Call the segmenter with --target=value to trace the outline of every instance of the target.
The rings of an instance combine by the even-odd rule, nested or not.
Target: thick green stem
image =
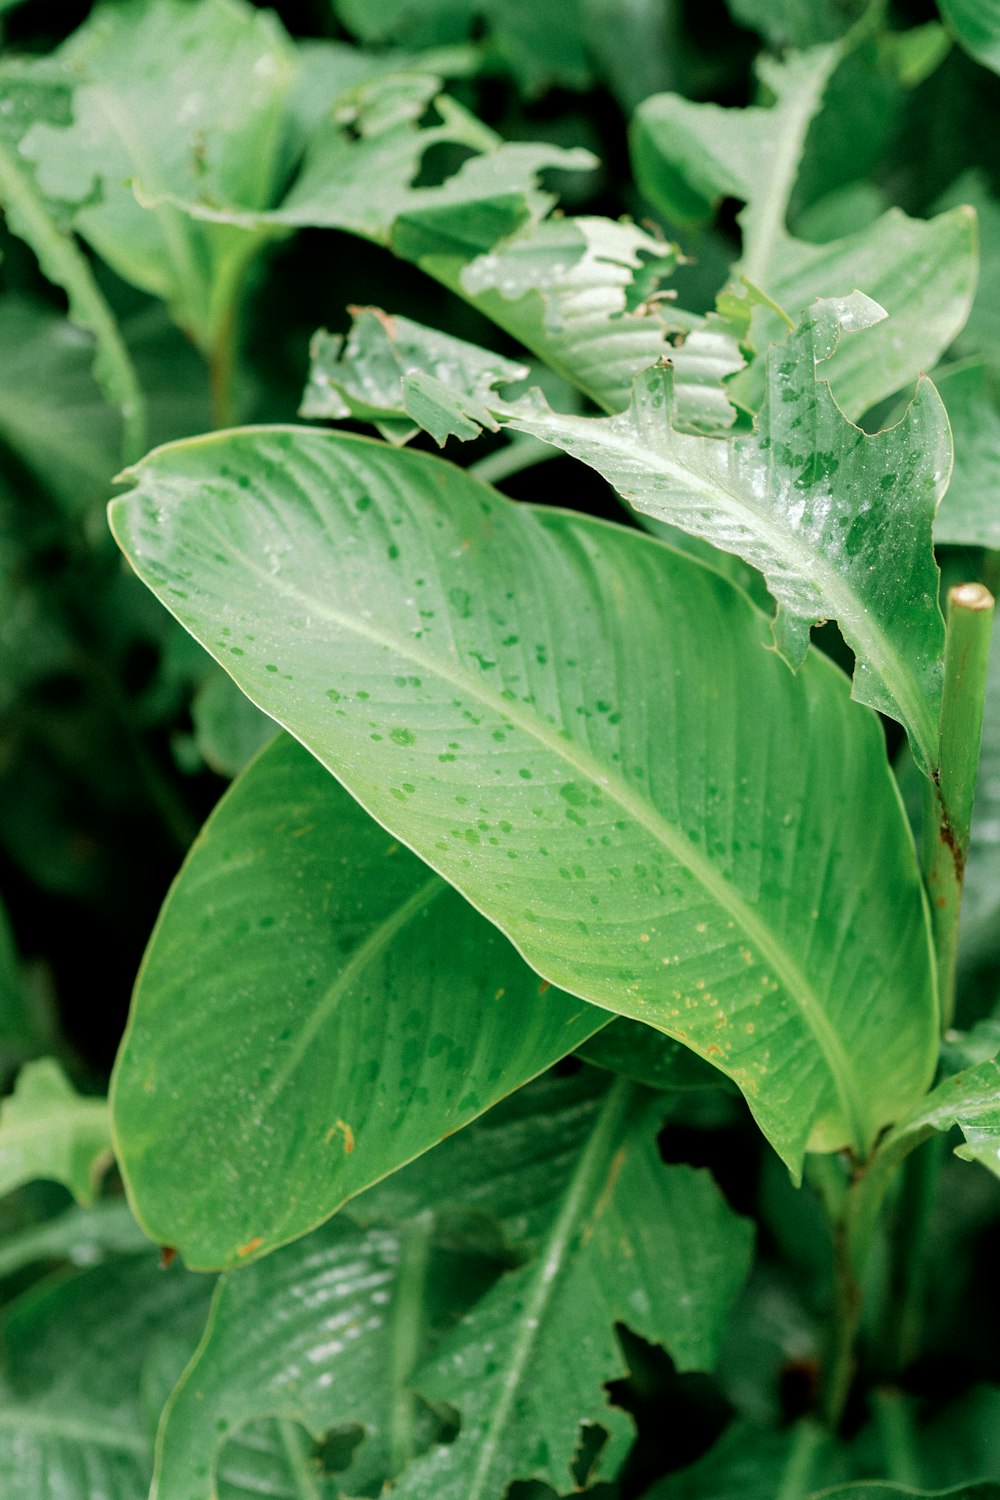
[[[921,1343],[927,1292],[927,1244],[938,1179],[946,1145],[943,1135],[935,1135],[907,1157],[903,1165],[890,1252],[889,1281],[885,1299],[880,1354],[886,1375],[895,1376],[905,1371],[918,1355]]]
[[[814,1488],[813,1473],[818,1455],[827,1439],[827,1434],[824,1428],[814,1421],[806,1420],[798,1425],[787,1462],[774,1500],[803,1500]]]
[[[848,1211],[834,1228],[835,1273],[834,1278],[834,1304],[830,1322],[821,1395],[821,1410],[824,1421],[831,1430],[836,1430],[842,1418],[853,1379],[856,1365],[856,1344],[862,1309],[861,1287],[853,1251]]]
[[[937,772],[927,787],[925,805],[923,865],[931,906],[934,940],[937,957],[940,1007],[943,1030],[950,1026],[954,1012],[954,988],[960,906],[979,756],[988,660],[994,608],[993,595],[979,583],[967,583],[950,589],[948,597],[948,618]]]

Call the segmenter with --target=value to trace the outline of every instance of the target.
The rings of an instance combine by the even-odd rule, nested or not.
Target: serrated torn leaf
[[[944,633],[932,539],[935,512],[951,472],[952,452],[948,417],[933,385],[924,378],[899,423],[885,431],[868,435],[844,417],[823,374],[845,337],[863,341],[886,314],[870,299],[856,292],[850,297],[820,302],[766,359],[767,394],[752,432],[724,440],[679,430],[673,371],[656,365],[637,377],[629,410],[612,417],[583,417],[554,413],[537,391],[517,401],[490,400],[491,414],[507,425],[562,448],[600,472],[634,508],[737,555],[762,573],[778,606],[774,622],[774,644],[794,669],[803,662],[813,624],[835,619],[855,655],[854,696],[904,725],[924,775],[935,769]],[[462,388],[453,397],[454,424],[471,409]]]
[[[632,128],[633,163],[639,188],[668,221],[684,224],[708,221],[723,198],[735,198],[746,205],[738,217],[743,237],[742,257],[734,271],[749,278],[794,319],[817,298],[845,298],[858,287],[887,310],[890,320],[864,343],[841,348],[826,371],[842,410],[854,418],[931,368],[963,327],[971,306],[977,271],[975,220],[969,209],[958,208],[927,221],[911,219],[895,207],[856,232],[822,245],[810,244],[788,233],[787,216],[809,129],[821,109],[825,90],[844,53],[840,43],[789,54],[782,62],[763,55],[757,63],[762,95],[771,102],[739,109],[692,102],[671,93],[652,96],[639,107]],[[781,319],[763,304],[753,310],[748,344],[761,354],[782,335]],[[764,397],[760,360],[733,381],[733,399],[755,411]]]

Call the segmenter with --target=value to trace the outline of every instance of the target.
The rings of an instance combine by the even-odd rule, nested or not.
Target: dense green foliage
[[[0,1492],[5,1500],[552,1500],[843,1500],[931,1494],[1000,1500],[1000,1365],[992,1274],[1000,1233],[1000,652],[989,653],[1000,552],[1000,78],[1000,7],[992,0],[638,0],[322,0],[267,9],[239,0],[103,0],[93,7],[0,0],[0,883]]]

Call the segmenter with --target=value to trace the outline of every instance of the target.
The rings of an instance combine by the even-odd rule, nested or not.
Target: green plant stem
[[[234,426],[235,412],[232,387],[236,361],[237,321],[234,301],[222,316],[208,360],[209,368],[212,424],[217,430]]]
[[[872,1411],[882,1450],[886,1476],[891,1482],[916,1488],[923,1480],[915,1448],[911,1413],[904,1397],[894,1388],[882,1388],[872,1394]]]
[[[942,1029],[950,1027],[954,1011],[954,988],[960,906],[979,756],[988,661],[994,608],[993,596],[982,584],[968,583],[951,588],[948,597],[948,615],[937,771],[926,787],[922,862],[931,905],[933,935],[938,964],[938,981]]]
[[[775,1500],[803,1500],[813,1487],[812,1478],[817,1456],[827,1436],[825,1429],[816,1422],[806,1419],[798,1425],[789,1456],[779,1487],[775,1495]]]
[[[938,1179],[946,1148],[946,1137],[936,1133],[904,1160],[895,1214],[894,1232],[891,1240],[888,1285],[884,1304],[882,1333],[879,1348],[885,1372],[892,1377],[902,1373],[918,1355],[921,1343],[927,1292],[927,1244]]]
[[[848,1207],[833,1231],[835,1260],[833,1309],[830,1321],[821,1395],[821,1414],[829,1430],[836,1431],[842,1418],[853,1379],[856,1365],[856,1346],[862,1308],[861,1288],[850,1228]]]

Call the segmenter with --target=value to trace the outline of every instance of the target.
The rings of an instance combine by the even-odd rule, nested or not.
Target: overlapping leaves
[[[606,1015],[553,989],[540,994],[538,980],[501,936],[443,881],[384,832],[301,747],[283,736],[243,774],[211,818],[170,894],[145,961],[113,1085],[114,1120],[120,1162],[137,1212],[153,1237],[178,1248],[198,1268],[236,1265],[312,1228],[350,1197],[431,1146],[567,1053],[605,1023]]]
[[[159,449],[135,474],[136,489],[112,505],[114,531],[142,577],[263,708],[295,733],[377,819],[416,850],[508,934],[545,978],[608,1009],[650,1022],[690,1045],[738,1081],[766,1133],[795,1168],[805,1146],[867,1150],[877,1130],[920,1094],[932,1065],[935,1023],[926,922],[912,848],[887,774],[879,726],[848,700],[845,680],[818,656],[796,678],[765,649],[766,620],[715,573],[638,535],[569,514],[514,507],[441,461],[350,437],[293,429],[259,429]]]
[[[856,656],[854,696],[896,718],[906,727],[919,763],[927,775],[935,765],[944,633],[931,535],[935,513],[952,467],[950,432],[942,402],[931,384],[922,380],[900,423],[884,432],[868,436],[844,417],[823,377],[841,342],[863,342],[884,314],[871,300],[857,294],[843,301],[821,302],[767,359],[767,392],[753,432],[725,441],[678,430],[672,372],[657,366],[636,379],[629,411],[610,418],[575,417],[554,412],[539,400],[493,401],[492,413],[516,428],[561,447],[598,470],[634,508],[737,555],[761,571],[779,607],[774,624],[775,644],[794,668],[804,659],[812,624],[835,618]],[[411,326],[411,375],[403,380],[403,411],[419,420],[414,388],[431,364],[430,350],[417,359]],[[450,425],[438,392],[434,430],[460,432],[457,417],[471,408],[463,393],[457,391]]]
[[[345,1482],[349,1493],[366,1492],[402,1470],[394,1488],[402,1497],[461,1495],[463,1500],[499,1500],[512,1479],[543,1475],[563,1489],[569,1484],[581,1426],[602,1426],[611,1436],[597,1464],[613,1475],[630,1443],[629,1422],[608,1400],[602,1384],[625,1369],[612,1326],[615,1319],[666,1345],[683,1368],[709,1368],[715,1356],[725,1313],[746,1272],[752,1231],[727,1208],[707,1174],[663,1166],[654,1146],[658,1107],[632,1086],[583,1075],[530,1088],[384,1185],[314,1236],[222,1281],[202,1347],[167,1409],[158,1462],[157,1500],[183,1500],[210,1485],[215,1459],[227,1436],[248,1420],[276,1413],[299,1420],[317,1436],[329,1427],[358,1422],[365,1437]],[[434,1442],[435,1424],[417,1393],[458,1410],[460,1430],[452,1442]],[[499,1276],[503,1238],[520,1245],[522,1261]],[[305,1378],[288,1380],[289,1350]]]

